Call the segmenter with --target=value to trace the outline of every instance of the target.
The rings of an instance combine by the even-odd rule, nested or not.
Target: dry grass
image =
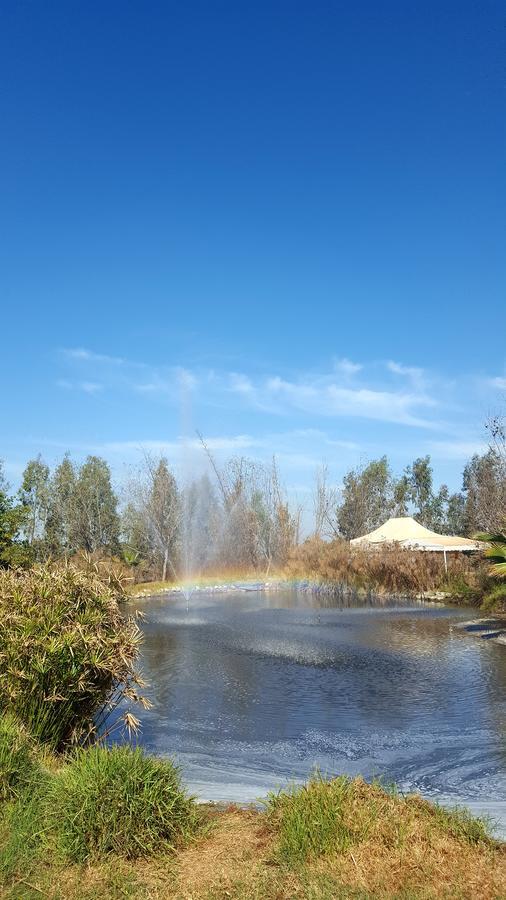
[[[369,816],[371,801],[381,805],[381,814],[367,838],[339,852],[331,851],[295,865],[284,864],[279,857],[279,832],[266,815],[250,809],[231,808],[209,814],[213,820],[212,828],[193,845],[171,856],[160,855],[131,863],[113,856],[100,864],[55,869],[47,864],[17,881],[3,894],[7,900],[45,896],[49,900],[118,900],[125,897],[147,900],[276,900],[325,900],[380,898],[384,900],[458,900],[496,900],[506,897],[506,857],[504,846],[488,841],[473,843],[461,836],[457,837],[435,820],[432,806],[419,798],[413,798],[408,802],[357,781],[353,809],[359,819]]]
[[[289,577],[334,584],[343,584],[360,589],[364,588],[396,594],[413,594],[434,590],[445,590],[451,593],[466,594],[470,600],[481,595],[486,575],[481,558],[448,554],[448,573],[445,572],[443,556],[439,553],[415,552],[400,548],[383,548],[372,551],[358,548],[352,549],[348,542],[339,540],[328,542],[313,538],[307,540],[293,552],[285,571]]]

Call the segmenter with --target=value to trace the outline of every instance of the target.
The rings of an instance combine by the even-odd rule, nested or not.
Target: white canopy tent
[[[390,519],[381,526],[368,534],[350,541],[352,547],[373,547],[385,544],[395,544],[405,548],[419,551],[440,552],[444,553],[445,567],[447,552],[470,552],[479,550],[482,545],[477,541],[457,536],[448,536],[439,534],[428,529],[421,525],[412,517],[399,517]]]

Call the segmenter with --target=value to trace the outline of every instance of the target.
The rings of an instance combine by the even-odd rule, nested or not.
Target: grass
[[[171,761],[147,756],[140,749],[122,745],[111,749],[97,746],[76,752],[71,759],[50,782],[45,800],[47,831],[53,835],[57,851],[73,863],[113,853],[129,858],[151,855],[161,850],[169,851],[193,834],[198,826],[194,803],[181,787],[179,772]]]
[[[33,741],[18,720],[10,714],[0,715],[0,803],[15,800],[27,790],[41,775],[41,764]]]
[[[0,871],[6,884],[31,871],[41,871],[49,859],[56,870],[77,863],[105,860],[111,854],[124,860],[172,853],[189,841],[204,824],[193,801],[182,787],[178,770],[171,761],[147,756],[141,750],[126,746],[111,748],[94,746],[86,749],[78,749],[63,763],[53,759],[53,768],[41,768],[38,775],[1,806]]]
[[[486,594],[481,605],[481,609],[488,612],[506,612],[506,581],[501,583],[495,584]]]
[[[464,809],[448,810],[426,802],[417,796],[402,797],[394,790],[386,790],[378,784],[369,785],[360,779],[352,779],[342,776],[328,781],[316,775],[304,786],[269,796],[267,811],[269,821],[278,834],[278,856],[292,866],[323,855],[345,851],[370,839],[392,848],[404,846],[418,837],[422,828],[426,838],[437,837],[443,834],[471,844],[490,844],[487,822],[473,817]]]
[[[189,828],[184,815],[178,838],[157,839],[138,856],[139,845],[130,857],[131,846],[118,840],[115,846],[92,838],[93,852],[78,862],[72,862],[90,849],[72,837],[69,857],[43,832],[42,841],[46,851],[29,859],[25,853],[23,864],[0,876],[1,889],[6,900],[44,896],[50,900],[118,900],[122,897],[150,900],[324,900],[380,898],[384,900],[428,900],[432,898],[496,900],[506,895],[506,857],[503,847],[489,837],[485,824],[463,811],[448,811],[414,796],[403,797],[396,792],[355,779],[337,778],[329,782],[314,777],[306,786],[270,796],[264,813],[251,809],[192,808]],[[50,793],[63,821],[50,827],[68,833],[93,835],[97,816],[102,834],[112,828],[131,841],[131,831],[142,830],[146,808],[137,807],[135,821],[117,814],[116,801],[132,793],[118,786],[97,806],[96,793],[82,815],[77,802],[88,796],[89,787],[82,793],[82,775],[68,775],[75,764],[73,760],[62,770],[67,776],[58,782],[57,795]],[[86,762],[86,782],[96,771],[96,748]],[[32,809],[24,821],[24,837],[29,820],[36,831],[42,825]],[[158,788],[149,789],[150,817],[157,806]],[[79,787],[71,800],[64,786],[77,779]],[[120,772],[115,759],[104,771]],[[137,771],[129,754],[128,768]]]
[[[138,681],[134,667],[141,635],[133,620],[123,618],[118,602],[123,596],[120,588],[93,571],[86,571],[72,565],[47,563],[26,571],[0,570],[0,708],[8,709],[22,721],[36,738],[58,751],[68,744],[86,741],[100,722],[100,710],[106,715],[122,696],[135,697]]]
[[[132,597],[155,594],[178,589],[183,585],[193,588],[203,589],[226,584],[231,584],[248,581],[260,582],[266,580],[270,583],[284,580],[282,575],[272,573],[267,579],[265,573],[250,571],[252,572],[226,570],[218,573],[195,576],[188,580],[152,581],[129,584],[126,588],[126,593]]]

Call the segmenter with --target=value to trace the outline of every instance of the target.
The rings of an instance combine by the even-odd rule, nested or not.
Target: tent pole
[[[445,571],[446,575],[448,571],[447,562],[447,557],[446,548],[443,548],[444,560]]]

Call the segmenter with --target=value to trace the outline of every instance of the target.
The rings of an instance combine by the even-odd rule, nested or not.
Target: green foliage
[[[46,797],[46,819],[48,831],[59,853],[71,861],[78,862],[112,852],[122,856],[133,858],[172,849],[194,833],[198,826],[198,818],[194,804],[181,787],[179,772],[172,762],[147,756],[141,750],[123,746],[110,749],[96,746],[83,750],[79,750],[65,767],[51,780]]]
[[[347,539],[352,539],[371,531],[388,519],[393,509],[392,490],[392,479],[386,456],[374,461],[364,467],[352,470],[345,475],[343,479],[342,501],[337,512],[337,521],[340,533]]]
[[[118,603],[122,596],[118,586],[107,582],[94,572],[81,570],[69,564],[48,564],[38,565],[27,571],[0,570],[0,706],[9,709],[21,719],[35,737],[57,749],[69,742],[87,740],[103,717],[99,714],[115,704],[122,696],[137,697],[135,690],[137,680],[134,669],[140,635],[135,623],[121,614]]]
[[[19,494],[22,503],[26,510],[26,518],[24,527],[27,543],[43,556],[44,552],[44,533],[48,514],[49,496],[49,467],[44,463],[39,454],[37,458],[29,461],[23,473],[21,488]]]
[[[478,530],[490,532],[499,530],[504,527],[506,512],[506,459],[496,448],[492,447],[484,455],[474,455],[464,469],[463,480],[463,488],[465,499],[465,505],[464,516],[466,533],[471,533]]]
[[[395,790],[387,791],[378,784],[369,785],[360,779],[351,780],[344,776],[328,780],[316,775],[304,786],[269,796],[267,813],[270,824],[278,836],[278,856],[292,865],[298,865],[312,858],[343,851],[370,838],[391,847],[398,847],[419,839],[420,835],[449,835],[469,844],[490,842],[487,823],[474,817],[464,809],[447,810],[429,803],[416,795],[404,797],[397,794]]]
[[[290,791],[269,795],[268,816],[279,832],[279,851],[281,856],[291,863],[301,862],[313,856],[317,856],[333,851],[343,851],[354,842],[354,836],[344,821],[344,811],[351,789],[351,783],[346,777],[342,776],[328,782],[316,776],[302,787]]]
[[[476,539],[490,544],[484,552],[484,556],[492,561],[490,569],[490,573],[493,577],[502,578],[506,578],[506,533],[490,533],[489,532],[476,534]]]
[[[30,550],[27,544],[22,538],[22,532],[26,522],[27,514],[27,507],[22,503],[16,503],[8,494],[8,487],[4,478],[2,464],[0,460],[0,567],[15,566],[23,566],[29,564],[31,557]]]
[[[41,767],[33,741],[26,732],[22,725],[12,716],[7,713],[0,716],[0,802],[13,800],[18,797],[32,784],[41,773]]]
[[[488,612],[499,611],[506,611],[506,582],[497,584],[485,594],[481,605],[481,609]]]

